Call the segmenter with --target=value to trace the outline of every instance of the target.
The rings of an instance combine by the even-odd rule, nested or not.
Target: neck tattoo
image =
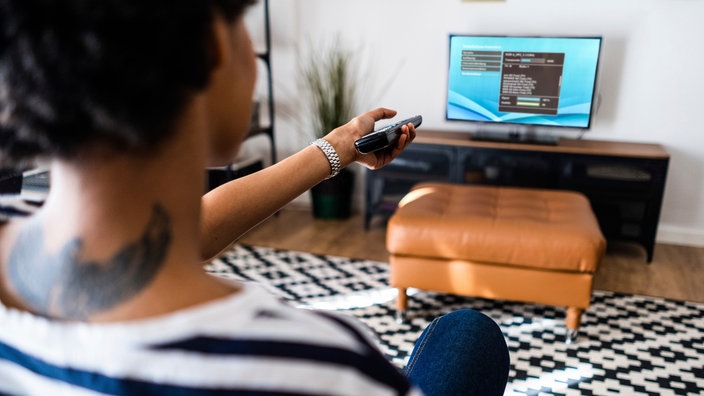
[[[112,257],[102,261],[93,261],[82,258],[83,240],[78,236],[69,241],[56,254],[48,253],[41,247],[45,245],[43,232],[39,223],[30,224],[18,237],[9,257],[8,264],[9,281],[26,304],[37,313],[51,317],[70,319],[84,319],[92,315],[111,308],[131,298],[142,290],[151,282],[162,265],[171,242],[171,223],[169,215],[161,205],[155,203],[150,219],[143,232],[136,240],[127,244],[116,252]]]

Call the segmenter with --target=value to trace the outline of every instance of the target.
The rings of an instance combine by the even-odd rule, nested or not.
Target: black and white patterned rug
[[[387,263],[239,245],[221,258],[207,265],[206,270],[214,275],[263,283],[273,293],[302,307],[343,311],[355,316],[368,325],[379,336],[381,348],[394,363],[402,368],[419,333],[433,318],[456,309],[469,308],[480,311],[491,317],[500,325],[507,340],[511,357],[510,381],[505,395],[704,395],[704,304],[600,291],[595,291],[591,306],[583,318],[580,337],[575,344],[564,344],[564,310],[549,306],[488,300],[421,291],[409,291],[409,316],[405,323],[397,323],[394,310],[395,290],[388,287]]]

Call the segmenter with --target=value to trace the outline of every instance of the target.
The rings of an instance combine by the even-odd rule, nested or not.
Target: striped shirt
[[[237,294],[167,315],[129,322],[97,324],[55,321],[6,307],[0,301],[0,394],[63,395],[123,394],[194,395],[226,394],[269,395],[391,395],[420,394],[419,390],[412,388],[405,376],[382,355],[362,325],[343,315],[295,308],[277,299],[258,285],[245,282]],[[10,210],[4,205],[3,214],[24,212],[19,208]]]

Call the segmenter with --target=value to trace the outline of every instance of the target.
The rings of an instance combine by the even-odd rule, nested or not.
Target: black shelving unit
[[[274,110],[273,87],[273,80],[271,62],[271,29],[269,5],[269,0],[263,0],[264,38],[265,46],[264,50],[257,53],[257,58],[263,63],[266,76],[267,96],[265,103],[267,108],[267,118],[262,126],[258,123],[261,121],[256,114],[256,122],[253,122],[250,130],[247,139],[262,134],[268,137],[270,145],[270,160],[272,164],[276,162],[276,148],[274,134],[275,114]],[[231,163],[219,168],[211,168],[207,170],[206,191],[226,182],[252,173],[262,169],[264,165],[262,160],[257,162],[249,163],[242,167],[236,167]]]
[[[270,141],[270,149],[271,147],[270,158],[272,164],[276,162],[276,149],[274,135],[274,126],[275,120],[274,113],[273,82],[271,62],[271,30],[269,4],[269,0],[263,0],[265,47],[264,51],[257,54],[258,58],[264,63],[265,67],[267,86],[267,104],[268,116],[267,125],[254,128],[250,131],[249,137],[261,134],[266,134]]]

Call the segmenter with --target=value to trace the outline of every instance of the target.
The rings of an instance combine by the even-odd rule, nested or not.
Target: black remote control
[[[355,147],[360,153],[365,154],[380,150],[395,144],[399,136],[401,127],[411,122],[416,128],[422,124],[422,116],[417,115],[412,117],[384,127],[365,136],[355,141]]]

